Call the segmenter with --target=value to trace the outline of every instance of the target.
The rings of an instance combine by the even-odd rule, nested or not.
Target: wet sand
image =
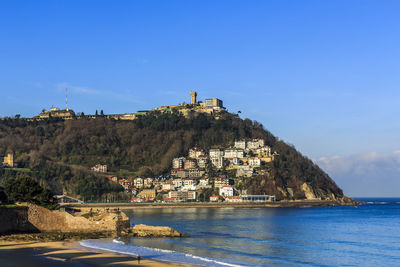
[[[136,256],[129,256],[110,252],[90,250],[79,245],[76,241],[58,242],[28,242],[6,241],[0,241],[0,266],[14,267],[27,266],[33,267],[62,266],[141,266],[156,267],[179,266],[188,266],[187,264],[183,264],[164,262],[141,258],[139,265]]]

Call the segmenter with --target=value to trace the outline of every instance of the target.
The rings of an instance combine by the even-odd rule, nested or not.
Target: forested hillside
[[[16,162],[20,164],[20,170],[0,169],[0,179],[24,175],[32,177],[55,193],[67,192],[72,195],[78,195],[88,199],[97,199],[101,200],[119,197],[123,197],[122,188],[98,174],[89,171],[89,167],[99,163],[107,164],[109,171],[124,176],[154,176],[168,173],[171,167],[171,160],[175,157],[185,155],[190,147],[197,145],[207,149],[232,145],[235,139],[248,138],[263,138],[266,144],[279,154],[266,167],[269,173],[243,181],[242,187],[247,187],[250,193],[276,195],[277,199],[305,199],[305,192],[311,190],[316,197],[327,198],[343,198],[342,190],[314,163],[300,154],[295,148],[277,139],[260,124],[247,119],[243,120],[230,113],[223,113],[216,117],[209,115],[193,113],[186,118],[177,112],[171,113],[152,112],[133,121],[118,121],[100,117],[93,119],[27,121],[23,119],[9,119],[0,121],[0,155],[10,151],[14,152]],[[306,183],[308,188],[304,189]]]

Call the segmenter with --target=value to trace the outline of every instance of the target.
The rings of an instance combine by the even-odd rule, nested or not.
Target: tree
[[[97,118],[98,114],[98,110],[97,109],[95,115]]]
[[[17,178],[11,178],[7,180],[4,184],[4,192],[7,196],[8,200],[16,202],[28,202],[44,206],[50,206],[53,201],[50,191],[41,187],[35,180],[28,176],[24,175]]]
[[[103,110],[102,109],[100,112],[100,116],[102,116],[103,118],[104,114]]]
[[[8,200],[7,196],[4,191],[4,188],[0,187],[0,203],[6,203]]]

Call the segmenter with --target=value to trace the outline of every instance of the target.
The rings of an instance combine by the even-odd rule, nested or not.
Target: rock
[[[316,199],[316,197],[312,189],[307,183],[303,183],[301,187],[301,188],[303,191],[306,198],[306,199],[310,200],[311,199]]]
[[[185,235],[174,229],[170,227],[162,226],[150,226],[141,224],[133,226],[129,230],[129,236],[140,237],[184,237]]]

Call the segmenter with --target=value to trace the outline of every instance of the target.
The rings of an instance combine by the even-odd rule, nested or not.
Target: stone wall
[[[0,207],[0,234],[15,233],[27,233],[38,232],[39,230],[29,222],[28,217],[28,207],[22,207],[10,208]]]
[[[42,207],[32,204],[28,204],[27,207],[9,208],[0,208],[0,234],[5,233],[32,232],[87,232],[118,231],[129,228],[129,218],[122,212],[106,212],[87,218],[80,216],[75,216],[63,211],[51,211]]]
[[[104,231],[116,231],[121,228],[129,228],[129,218],[124,213],[120,212],[113,213],[111,212],[107,212],[91,217],[88,219],[81,216],[74,216],[66,212],[56,211],[51,211],[37,205],[29,204],[28,218],[30,222],[42,232],[52,232],[56,231],[65,232],[81,232]]]

